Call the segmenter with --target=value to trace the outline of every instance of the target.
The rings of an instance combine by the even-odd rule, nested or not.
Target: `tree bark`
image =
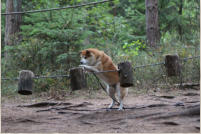
[[[183,0],[180,0],[179,8],[179,12],[178,10],[180,16],[182,16],[183,8]],[[182,39],[182,35],[183,31],[182,33],[182,27],[180,23],[178,26],[178,31],[181,39]]]
[[[181,65],[179,60],[179,56],[177,55],[166,55],[165,58],[165,64],[166,70],[168,77],[175,76],[179,76],[181,73]]]
[[[72,91],[79,90],[85,88],[87,88],[87,81],[86,76],[84,72],[83,68],[79,67],[74,67],[76,68],[71,68],[70,71],[70,77],[71,79],[70,84]]]
[[[5,35],[4,42],[5,40],[5,45],[11,45],[9,46],[16,44],[18,43],[14,42],[19,40],[19,34],[18,34],[20,31],[20,26],[22,21],[22,17],[21,14],[17,14],[15,15],[6,15],[5,28]],[[21,11],[22,1],[23,0],[7,0],[6,3],[6,13],[14,12],[18,12]],[[8,53],[5,53],[5,57],[7,54]]]
[[[8,15],[6,16],[5,31],[5,40],[4,38],[5,42],[5,45],[11,45],[13,44],[11,38],[12,34],[13,36],[14,30],[13,31],[14,24],[13,26],[14,19],[14,15]],[[7,0],[6,3],[6,13],[13,12],[13,0]]]
[[[123,87],[129,87],[133,86],[133,71],[132,64],[130,62],[126,61],[127,62],[122,62],[118,64],[118,69],[120,69],[119,73],[120,79],[120,85]]]
[[[19,76],[18,89],[18,93],[22,95],[31,95],[32,93],[33,81],[34,73],[31,71],[27,70],[23,70],[19,72]]]
[[[22,23],[22,14],[16,14],[18,15],[14,15],[15,19],[14,23],[15,27],[14,28],[14,32],[16,33],[20,32],[20,27]],[[14,0],[14,10],[15,12],[19,12],[22,11],[22,0]]]
[[[147,41],[148,45],[152,47],[156,47],[158,42],[159,42],[160,38],[159,30],[158,17],[158,0],[145,0],[146,10],[146,31]]]

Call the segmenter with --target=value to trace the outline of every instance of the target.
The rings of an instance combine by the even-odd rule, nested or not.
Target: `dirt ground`
[[[145,93],[137,93],[131,90],[125,100],[125,109],[122,111],[117,111],[117,107],[111,110],[106,109],[111,102],[111,100],[103,91],[99,91],[89,94],[83,91],[77,91],[71,95],[66,93],[66,98],[61,100],[49,99],[43,96],[37,97],[35,95],[27,96],[22,96],[18,95],[15,99],[11,98],[2,97],[1,114],[2,125],[0,130],[4,133],[52,133],[81,133],[109,133],[141,133],[146,132],[153,133],[157,132],[174,133],[200,133],[200,110],[198,110],[200,103],[200,90],[186,89],[181,90],[179,89],[170,89],[165,91],[161,91]]]

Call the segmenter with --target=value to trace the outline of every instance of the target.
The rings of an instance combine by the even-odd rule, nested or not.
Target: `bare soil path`
[[[121,111],[117,111],[117,107],[111,110],[107,110],[106,107],[110,104],[111,100],[110,98],[100,91],[94,94],[92,98],[86,97],[82,90],[70,97],[70,98],[58,101],[59,100],[48,100],[44,96],[43,98],[34,96],[30,97],[24,97],[18,96],[18,98],[10,99],[3,97],[2,98],[1,114],[2,124],[1,128],[3,133],[40,133],[51,133],[55,132],[62,133],[80,133],[78,132],[87,133],[105,133],[109,132],[114,133],[118,132],[121,133],[138,133],[147,132],[151,133],[158,132],[196,133],[200,132],[200,90],[182,90],[176,89],[165,92],[160,92],[149,94],[139,94],[137,95],[131,91],[125,101],[125,110]]]

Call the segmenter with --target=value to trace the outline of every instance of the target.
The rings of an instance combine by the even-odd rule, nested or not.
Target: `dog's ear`
[[[88,50],[86,50],[86,56],[90,56],[90,51]]]

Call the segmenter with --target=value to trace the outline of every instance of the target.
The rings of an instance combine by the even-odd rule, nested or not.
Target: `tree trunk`
[[[14,23],[15,27],[14,28],[14,32],[16,33],[20,32],[20,26],[22,22],[22,15],[20,14],[16,14],[18,15],[14,15],[15,19]],[[22,11],[22,0],[14,0],[14,12],[18,12]]]
[[[183,7],[183,0],[180,0],[179,7],[179,15],[181,16],[182,15]],[[183,31],[182,33],[182,27],[180,23],[178,26],[178,31],[181,39],[182,39],[182,35]]]
[[[18,44],[15,42],[19,40],[19,34],[18,34],[20,30],[20,26],[22,21],[22,17],[21,14],[17,14],[15,15],[6,15],[5,31],[5,35],[4,42],[5,40],[5,45],[11,45]],[[6,13],[14,12],[18,12],[21,11],[22,0],[7,0],[6,3]],[[5,58],[7,54],[8,53],[5,53]]]
[[[145,0],[146,10],[146,31],[147,41],[148,45],[152,47],[156,47],[158,42],[159,42],[160,38],[159,30],[158,17],[158,0]]]
[[[11,45],[13,44],[11,38],[12,35],[13,37],[14,29],[14,24],[13,26],[14,20],[14,15],[8,15],[7,14],[6,19],[5,23],[6,21],[5,26],[5,40],[4,38],[5,42],[5,45]],[[6,13],[13,12],[13,0],[7,0],[6,3]]]

